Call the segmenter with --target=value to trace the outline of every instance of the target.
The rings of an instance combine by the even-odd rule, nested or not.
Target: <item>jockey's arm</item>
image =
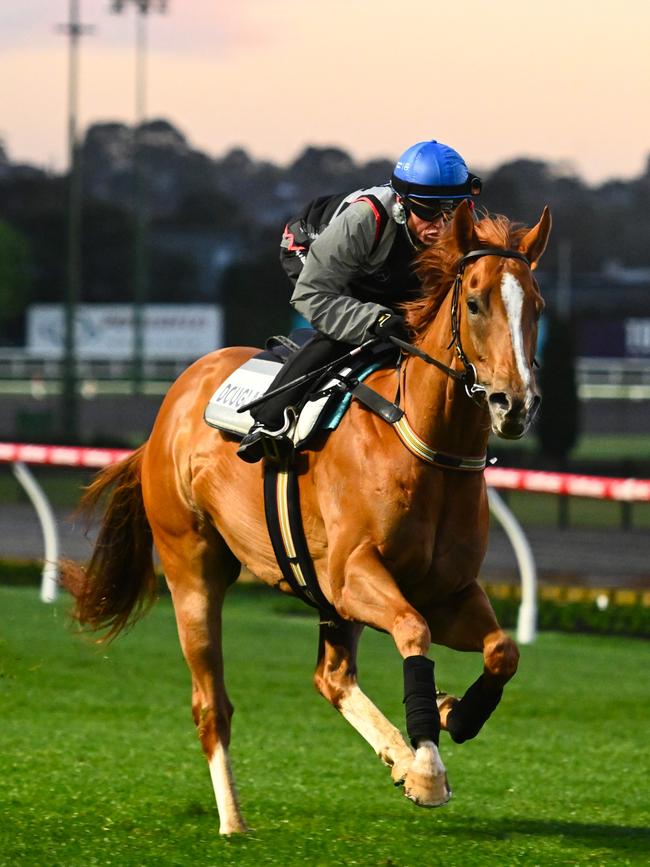
[[[292,306],[319,331],[339,341],[358,345],[372,337],[370,330],[382,313],[391,313],[390,308],[374,303],[361,301],[351,296],[351,280],[362,272],[371,272],[381,265],[386,255],[386,251],[392,241],[393,233],[387,230],[377,249],[372,252],[376,229],[376,219],[370,207],[363,201],[351,205],[324,230],[312,243],[303,268],[297,280],[291,300]]]

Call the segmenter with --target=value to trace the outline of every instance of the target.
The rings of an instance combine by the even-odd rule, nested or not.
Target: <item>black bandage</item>
[[[458,744],[475,737],[496,707],[501,699],[502,695],[502,688],[495,691],[486,689],[484,678],[482,674],[469,688],[460,701],[450,711],[446,720],[446,727],[453,740]]]
[[[417,749],[418,741],[423,740],[433,741],[437,746],[439,742],[440,724],[440,718],[437,706],[434,673],[434,662],[423,656],[409,656],[403,661],[404,687],[404,698],[407,732],[413,746]]]

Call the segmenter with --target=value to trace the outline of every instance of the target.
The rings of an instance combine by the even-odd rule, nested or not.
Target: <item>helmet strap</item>
[[[413,238],[408,226],[408,220],[410,215],[408,206],[406,202],[399,193],[396,193],[396,200],[392,208],[392,216],[394,220],[399,226],[403,226],[407,239],[410,245],[414,250],[419,251],[425,248]]]
[[[415,251],[419,252],[425,249],[425,245],[422,244],[415,239],[412,235],[410,230],[408,226],[408,221],[403,222],[403,226],[405,233],[410,245]]]

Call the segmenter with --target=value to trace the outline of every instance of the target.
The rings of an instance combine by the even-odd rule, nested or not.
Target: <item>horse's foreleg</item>
[[[363,626],[342,621],[334,627],[324,622],[320,628],[318,658],[314,681],[317,689],[370,745],[382,761],[391,768],[391,775],[395,784],[402,784],[414,757],[413,750],[408,746],[399,730],[389,722],[358,686],[357,679],[356,656],[358,642]]]
[[[206,528],[207,539],[193,531],[171,537],[154,530],[155,539],[172,596],[181,646],[192,676],[192,711],[204,754],[208,763],[220,820],[220,833],[228,834],[247,831],[240,810],[228,753],[233,709],[225,690],[221,638],[221,610],[227,586],[235,578],[238,567],[222,540],[210,528]]]
[[[432,614],[429,620],[434,640],[457,650],[474,650],[483,653],[484,667],[483,673],[469,688],[460,700],[448,699],[442,708],[443,727],[447,729],[454,741],[461,743],[476,736],[484,724],[496,708],[501,699],[504,686],[516,673],[519,657],[517,645],[499,626],[487,596],[481,587],[476,583],[465,590],[456,600]]]
[[[404,698],[407,733],[416,753],[404,779],[404,794],[418,804],[424,806],[438,806],[447,802],[451,796],[445,769],[438,750],[440,724],[432,662],[426,656],[432,640],[427,622],[404,598],[376,551],[367,548],[357,550],[347,558],[344,570],[345,579],[336,605],[345,616],[387,632],[391,635],[404,661]]]
[[[505,684],[514,676],[518,665],[519,651],[514,641],[498,627],[485,637],[483,650],[484,662],[484,671],[465,693],[458,703],[451,707],[446,718],[446,726],[453,740],[458,743],[474,738],[500,702]]]

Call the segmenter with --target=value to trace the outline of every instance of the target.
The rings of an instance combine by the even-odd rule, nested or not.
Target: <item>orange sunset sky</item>
[[[611,177],[630,178],[643,172],[650,149],[650,2],[643,0],[310,0],[170,0],[166,15],[150,15],[148,27],[147,116],[168,118],[184,132],[192,145],[216,156],[239,144],[255,157],[287,164],[308,144],[341,146],[358,159],[397,155],[414,141],[434,137],[457,148],[473,168],[484,170],[513,157],[528,156],[566,164],[592,184]],[[23,0],[0,7],[0,135],[11,158],[59,169],[66,165],[67,41],[55,28],[68,17],[69,0]],[[134,120],[134,10],[131,5],[120,15],[109,14],[109,0],[79,0],[83,22],[94,26],[93,34],[82,38],[79,125],[108,120]]]

